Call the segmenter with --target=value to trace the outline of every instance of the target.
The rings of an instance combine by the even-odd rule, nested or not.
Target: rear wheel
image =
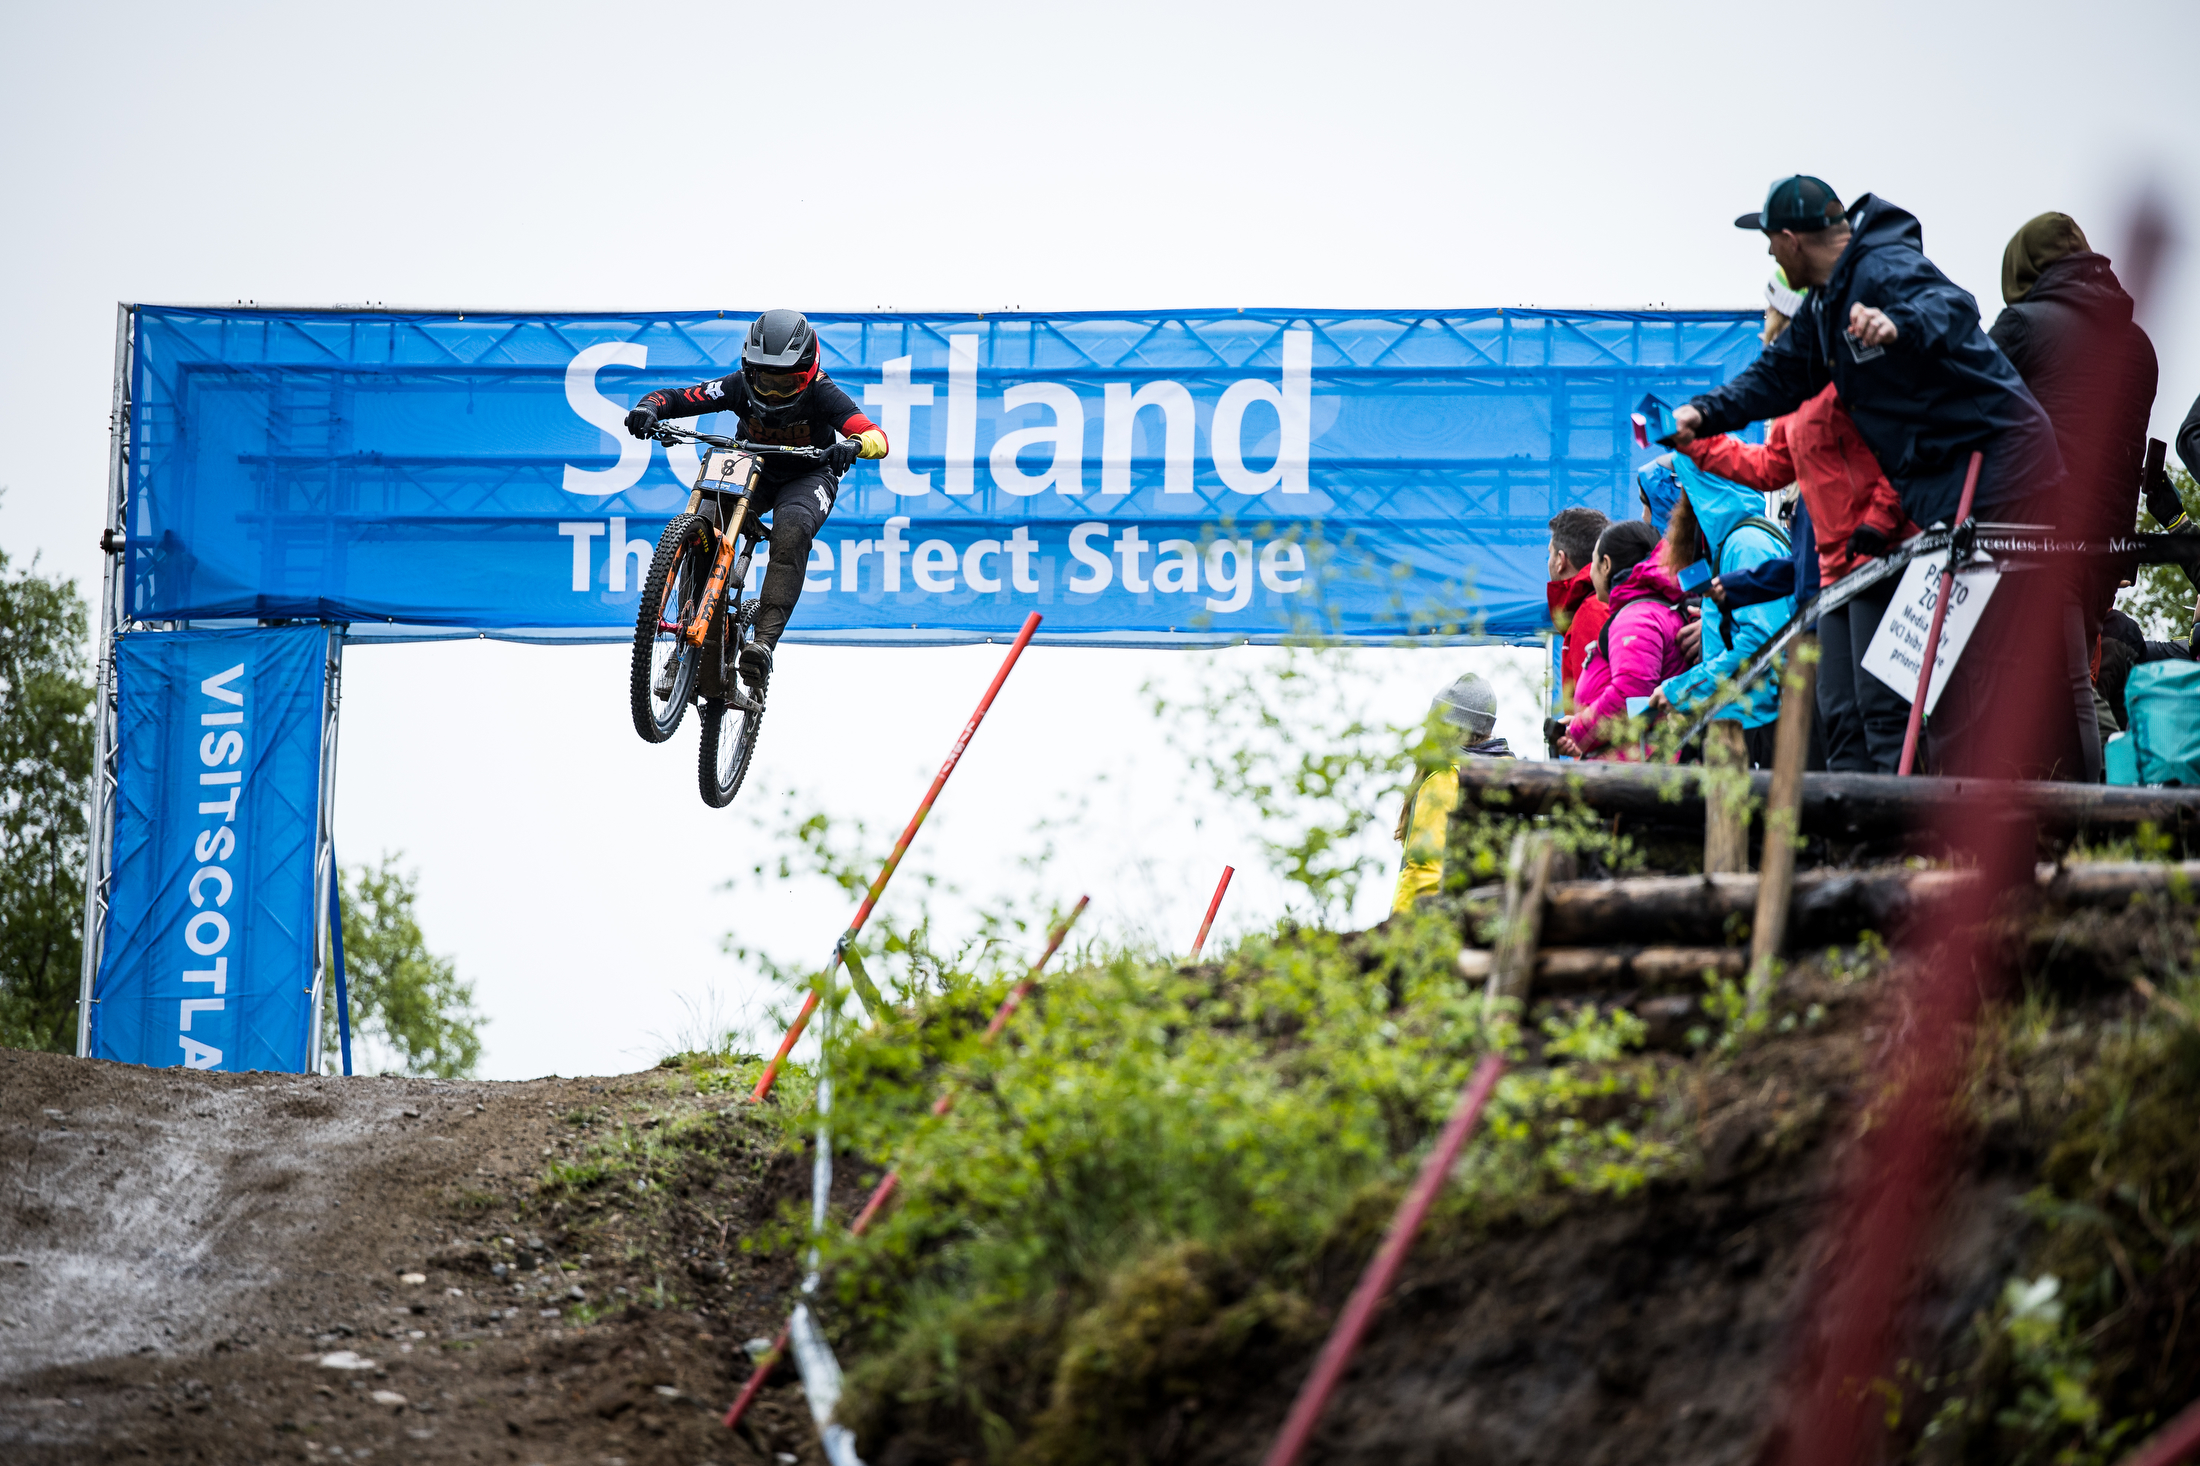
[[[706,520],[694,514],[676,516],[661,534],[643,589],[637,618],[630,675],[630,702],[635,730],[648,743],[662,743],[672,736],[682,719],[694,685],[701,650],[686,641],[682,629],[692,621],[708,583],[714,557],[714,533]]]
[[[763,690],[760,686],[750,693],[755,710],[745,712],[724,701],[712,699],[701,707],[702,731],[699,759],[699,786],[704,803],[716,809],[730,805],[744,782],[760,727],[763,710]]]

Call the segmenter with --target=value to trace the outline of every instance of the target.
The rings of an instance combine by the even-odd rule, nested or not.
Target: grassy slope
[[[1354,936],[1285,931],[1196,970],[1096,957],[1055,976],[994,1048],[976,1038],[1003,985],[947,972],[914,1004],[835,1042],[837,1142],[872,1164],[844,1169],[836,1209],[843,1228],[867,1179],[892,1162],[904,1173],[897,1204],[866,1239],[830,1238],[827,1314],[851,1373],[844,1411],[873,1460],[1058,1462],[1253,1458],[1476,1055],[1500,1045],[1519,1062],[1449,1190],[1386,1328],[1417,1340],[1390,1368],[1423,1391],[1386,1404],[1366,1458],[1413,1455],[1413,1427],[1511,1437],[1510,1459],[1665,1459],[1726,1410],[1706,1459],[1744,1459],[1770,1391],[1818,1200],[1890,1000],[1887,967],[1871,947],[1800,964],[1761,1032],[1734,1032],[1733,993],[1711,992],[1703,1025],[1654,1053],[1631,1014],[1585,1007],[1490,1014],[1451,968],[1457,929],[1430,916]],[[2187,1327],[2200,1148],[2184,1118],[2200,1100],[2200,1040],[2188,1015],[2192,912],[2166,903],[2080,923],[2016,949],[2032,970],[2031,996],[1996,1014],[1971,1099],[1977,1164],[1954,1184],[1953,1220],[1901,1379],[1884,1383],[1900,1445],[1932,1459],[2099,1460],[2200,1387],[2200,1326]],[[1527,1429],[1535,1390],[1574,1390],[1573,1426]],[[1585,1331],[1640,1339],[1587,1369]],[[2153,972],[2166,1000],[2145,1003],[2120,978]],[[778,1108],[798,1145],[812,1122],[792,1103]],[[1423,1317],[1408,1300],[1418,1292],[1455,1305]],[[942,1086],[957,1096],[949,1117],[928,1113]],[[792,1205],[779,1244],[804,1230]]]

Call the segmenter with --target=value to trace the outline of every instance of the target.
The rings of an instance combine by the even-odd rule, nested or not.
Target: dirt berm
[[[808,1183],[808,1162],[743,1102],[750,1071],[670,1068],[614,1078],[499,1083],[184,1073],[0,1050],[0,1461],[365,1461],[643,1464],[822,1462],[800,1389],[784,1369],[738,1432],[717,1419],[749,1371],[746,1342],[775,1333],[792,1301],[794,1260],[761,1244]],[[1826,962],[1802,962],[1780,989],[1777,1026],[1721,1055],[1676,1032],[1644,1058],[1688,1163],[1627,1195],[1581,1196],[1483,1221],[1440,1215],[1408,1265],[1322,1429],[1313,1458],[1330,1463],[1746,1463],[1762,1455],[1814,1269],[1818,1222],[1866,1098],[1872,1057],[1906,1018],[1897,983]],[[1916,1276],[1909,1353],[1887,1393],[1896,1458],[1997,1461],[2058,1441],[2084,1448],[2059,1459],[2106,1462],[2200,1389],[2200,1263],[2191,1242],[2200,1184],[2190,1113],[2200,1096],[2200,998],[2133,989],[2127,973],[2190,971],[2196,946],[2190,909],[2161,903],[2041,928],[2023,988],[2001,1012],[1964,1099],[1971,1126],[1933,1254]],[[873,1391],[857,1424],[873,1466],[1106,1461],[1257,1462],[1388,1213],[1371,1205],[1299,1276],[1263,1277],[1200,1243],[1162,1243],[1087,1300],[1057,1343],[965,1359],[965,1392]],[[833,1203],[845,1221],[873,1170],[846,1164]],[[857,1380],[857,1330],[826,1310]],[[2050,1271],[2065,1285],[2054,1311],[2037,1301]],[[2070,1398],[2093,1402],[2084,1420],[2056,1414]]]
[[[798,1390],[770,1390],[739,1434],[717,1419],[748,1370],[743,1341],[777,1331],[793,1274],[782,1261],[744,1256],[740,1244],[806,1176],[759,1125],[735,1116],[736,1094],[696,1095],[673,1074],[505,1083],[163,1071],[0,1049],[0,1458],[12,1463],[337,1461],[610,1463],[823,1461]],[[644,1191],[561,1187],[555,1167],[621,1140],[639,1160]]]

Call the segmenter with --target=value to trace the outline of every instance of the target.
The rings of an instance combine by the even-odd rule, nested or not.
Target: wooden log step
[[[1692,992],[1700,989],[1706,968],[1728,977],[1738,977],[1746,968],[1747,952],[1738,948],[1653,946],[1636,947],[1544,948],[1537,953],[1531,992],[1537,997],[1630,989]],[[1472,982],[1485,982],[1496,965],[1493,952],[1472,947],[1463,949],[1455,960],[1462,976]]]
[[[2029,813],[2044,833],[2064,838],[2087,830],[2127,831],[2146,821],[2169,833],[2200,832],[2200,789],[2127,788],[2077,784],[1852,774],[1804,774],[1800,824],[1804,834],[1864,839],[1899,836],[1912,830],[1937,826],[1955,804],[1988,801],[1998,808]],[[1701,829],[1705,817],[1700,767],[1587,761],[1565,762],[1467,757],[1459,765],[1461,804],[1521,814],[1539,814],[1577,803],[1607,815],[1622,814],[1645,822]],[[1769,792],[1771,772],[1752,772],[1752,796],[1761,806]]]
[[[1638,946],[1703,946],[1729,942],[1754,913],[1758,882],[1756,875],[1727,874],[1551,883],[1547,890],[1541,938],[1554,947],[1601,947],[1617,942]],[[1790,917],[1790,947],[1851,940],[1866,928],[1891,939],[1976,877],[1969,871],[1886,866],[1857,869],[1824,868],[1796,873]],[[2200,863],[2107,862],[2067,866],[2039,865],[2035,876],[2038,896],[2050,904],[2068,907],[2123,904],[2136,895],[2180,890],[2200,895]],[[1485,919],[1498,911],[1499,888],[1487,885],[1468,892],[1469,916]]]

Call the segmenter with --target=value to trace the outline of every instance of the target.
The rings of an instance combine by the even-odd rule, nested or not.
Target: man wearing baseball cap
[[[1823,179],[1796,174],[1773,183],[1762,209],[1735,219],[1736,227],[1761,232],[1791,285],[1808,291],[1790,328],[1732,381],[1675,410],[1675,444],[1790,413],[1831,384],[1916,524],[1953,521],[1970,454],[1985,455],[1972,511],[1979,519],[2059,521],[2052,507],[2065,476],[2052,425],[2013,368],[1982,330],[1976,301],[1925,259],[1920,222],[1904,209],[1866,193],[1846,208]],[[2098,740],[2080,731],[2092,722],[2089,680],[2076,604],[2057,579],[2056,598],[2069,601],[2069,627],[2041,625],[2019,633],[2017,612],[2040,588],[2009,583],[1992,599],[1936,710],[1931,731],[1942,772],[2098,778]],[[2028,651],[2036,667],[2044,646],[2068,640],[2057,666],[2056,708],[2037,710],[2039,744],[2011,765],[1987,769],[1978,760],[1992,718],[2017,715],[2007,677]],[[1860,555],[1885,555],[1886,540],[1861,527],[1849,544]],[[2067,718],[2059,702],[2066,690],[2072,707]]]

